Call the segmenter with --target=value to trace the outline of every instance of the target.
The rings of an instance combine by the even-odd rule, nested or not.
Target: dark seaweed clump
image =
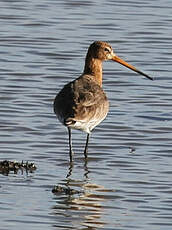
[[[68,188],[70,187],[65,188],[67,187],[63,187],[58,185],[56,186],[54,186],[53,190],[52,188],[52,192],[55,194],[59,194],[63,193],[67,195],[69,195],[78,194],[82,192],[80,191],[78,191],[74,189]]]
[[[24,164],[23,160],[22,162],[11,161],[3,160],[5,161],[0,161],[0,173],[6,175],[10,174],[8,173],[11,172],[17,173],[20,169],[23,172],[24,171],[32,173],[32,172],[36,170],[36,167],[34,163],[30,163],[26,162]]]

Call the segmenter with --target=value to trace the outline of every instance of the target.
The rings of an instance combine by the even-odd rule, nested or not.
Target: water
[[[117,230],[140,229],[145,230],[172,229],[172,206],[172,162],[171,158],[172,148],[172,104],[171,51],[172,43],[171,39],[172,5],[171,0],[163,0],[151,1],[147,0],[139,1],[120,0],[120,1],[105,0],[83,1],[76,0],[68,1],[39,0],[35,1],[20,0],[6,1],[0,0],[0,25],[1,29],[0,36],[1,63],[0,68],[0,145],[1,159],[34,162],[38,168],[34,173],[11,173],[7,176],[0,174],[0,229],[4,230],[31,229],[84,229],[109,229]],[[109,42],[119,56],[156,79],[152,82],[113,62],[104,63],[104,87],[110,101],[110,111],[106,120],[94,130],[90,142],[88,164],[84,162],[83,151],[86,135],[77,131],[72,132],[75,152],[75,160],[73,168],[69,168],[69,161],[66,129],[57,121],[52,108],[53,100],[56,94],[64,84],[80,75],[82,71],[86,52],[89,44],[95,40],[103,40]],[[72,195],[51,193],[54,185],[75,189],[81,193]]]

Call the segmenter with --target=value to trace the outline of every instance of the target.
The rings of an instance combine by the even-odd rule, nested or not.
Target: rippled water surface
[[[171,63],[172,55],[172,32],[171,28],[172,20],[172,0],[142,1],[119,0],[115,1],[96,0],[92,1],[66,0],[39,0],[35,1],[19,0],[0,0],[0,7],[0,64],[0,146],[1,160],[10,160],[35,162],[37,169],[34,173],[17,172],[6,175],[0,174],[0,229],[4,230],[33,229],[43,230],[52,229],[76,229],[91,230],[100,229],[125,230],[132,229],[153,230],[172,229],[172,100],[172,67]],[[75,152],[75,158],[73,168],[69,164],[67,130],[57,120],[53,112],[52,106],[55,95],[65,83],[77,77],[82,73],[86,51],[90,43],[95,40],[109,41],[118,55],[138,68],[155,78],[155,81],[150,81],[113,62],[104,62],[104,78],[103,86],[111,103],[109,113],[105,121],[95,129],[90,140],[88,162],[84,162],[83,151],[85,140],[85,135],[78,131],[73,131],[73,140]],[[53,194],[51,189],[56,185],[72,189],[80,193],[72,194],[63,193]]]

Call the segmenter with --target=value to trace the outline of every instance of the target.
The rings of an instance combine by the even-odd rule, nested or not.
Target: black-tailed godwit
[[[83,73],[80,77],[69,83],[64,86],[62,90],[58,93],[54,101],[54,111],[56,115],[60,122],[68,128],[69,140],[69,148],[70,162],[74,161],[73,160],[73,155],[71,133],[71,129],[76,129],[81,130],[87,133],[85,148],[84,153],[86,159],[87,157],[88,145],[90,133],[98,124],[104,120],[107,115],[109,108],[109,103],[106,95],[102,88],[102,62],[106,60],[112,60],[119,63],[136,72],[146,77],[151,80],[153,80],[151,77],[137,69],[120,58],[114,53],[112,47],[108,43],[100,41],[96,41],[91,44],[88,50],[85,61],[85,65]]]

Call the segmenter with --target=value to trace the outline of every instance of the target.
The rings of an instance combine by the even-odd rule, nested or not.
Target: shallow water
[[[171,165],[172,149],[172,103],[171,52],[172,42],[171,38],[172,4],[170,0],[144,1],[105,1],[101,0],[87,1],[55,1],[51,0],[33,1],[8,0],[0,2],[1,11],[0,16],[0,25],[1,29],[0,44],[1,55],[0,76],[1,93],[0,98],[0,145],[1,159],[34,162],[38,168],[34,173],[23,173],[4,175],[0,175],[0,218],[1,222],[0,229],[4,230],[33,229],[111,229],[115,230],[142,229],[155,230],[172,228],[172,169]],[[107,93],[111,106],[106,120],[98,126],[92,134],[90,141],[88,163],[84,162],[83,151],[85,140],[85,134],[73,130],[73,140],[75,152],[75,159],[74,166],[70,169],[68,151],[68,138],[66,129],[57,121],[52,108],[53,100],[56,94],[64,84],[80,75],[82,71],[88,45],[95,40],[109,41],[118,55],[138,68],[155,78],[155,81],[150,81],[117,64],[109,62],[104,63],[104,88]],[[81,193],[72,195],[62,194],[52,194],[53,185],[58,185],[75,189]]]

